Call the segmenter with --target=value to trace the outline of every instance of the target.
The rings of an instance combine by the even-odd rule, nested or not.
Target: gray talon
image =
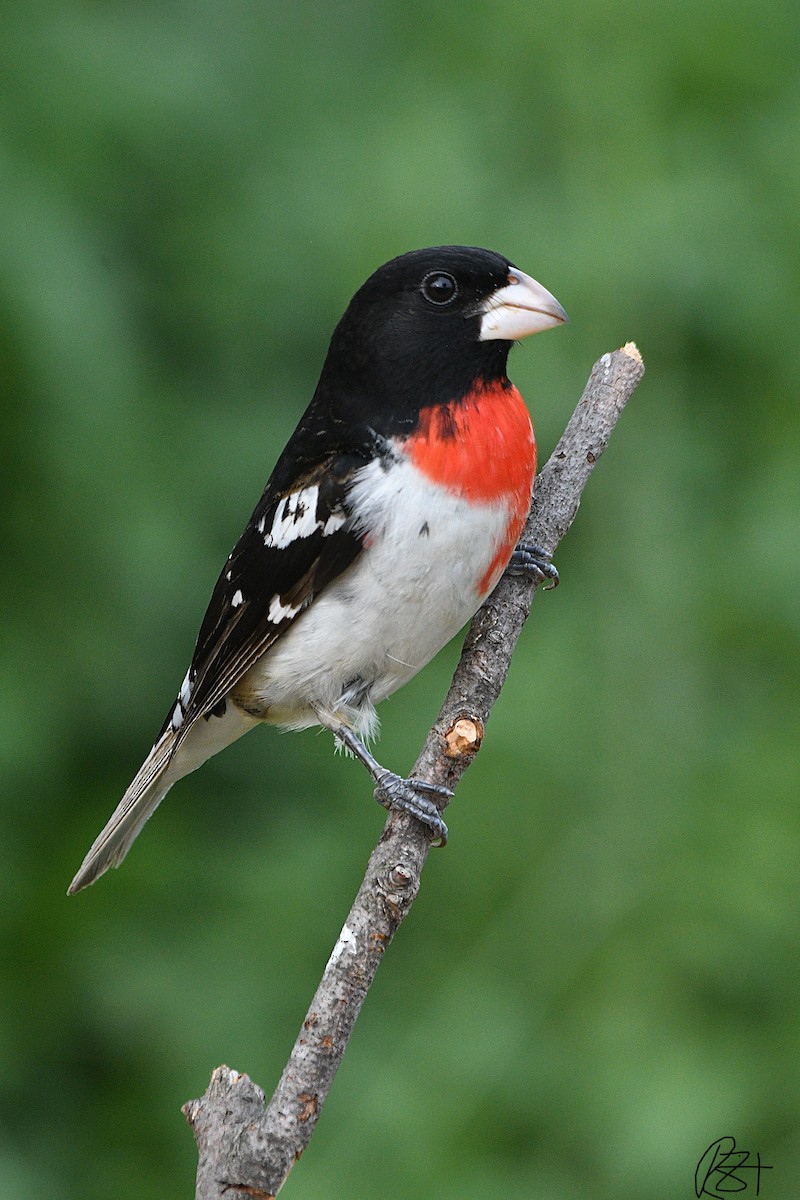
[[[364,765],[376,783],[375,799],[387,809],[393,808],[408,812],[433,832],[438,845],[444,846],[447,842],[448,834],[447,828],[434,802],[426,797],[424,792],[443,800],[449,800],[455,794],[448,788],[422,780],[403,778],[381,766],[348,725],[332,726],[332,731],[339,742],[350,750]]]
[[[548,581],[544,590],[550,590],[558,585],[560,581],[558,572],[543,549],[537,545],[521,544],[515,548],[507,568],[507,573],[513,576],[527,576],[533,578],[538,585]]]
[[[421,793],[428,793],[444,799],[451,799],[454,793],[448,788],[416,779],[406,779],[384,769],[380,776],[376,776],[378,785],[375,790],[375,799],[384,807],[388,809],[395,808],[409,813],[432,831],[440,847],[447,843],[448,835],[447,827],[434,803]]]

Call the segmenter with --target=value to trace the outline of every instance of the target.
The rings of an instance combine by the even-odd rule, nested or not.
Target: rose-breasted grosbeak
[[[515,548],[527,515],[536,465],[536,444],[528,411],[505,371],[511,342],[568,320],[553,295],[499,254],[455,245],[408,252],[379,268],[356,293],[335,330],[314,397],[282,454],[244,533],[229,557],[213,591],[188,672],[154,746],[69,887],[72,894],[121,861],[143,825],[173,784],[261,721],[294,730],[322,724],[369,769],[381,803],[410,810],[444,841],[447,831],[431,797],[447,791],[418,780],[406,780],[382,768],[362,743],[378,729],[374,706],[416,674],[476,611],[509,565],[557,580],[555,570],[530,547]]]

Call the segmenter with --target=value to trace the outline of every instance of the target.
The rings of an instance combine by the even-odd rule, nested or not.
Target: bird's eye
[[[453,276],[443,272],[431,272],[423,279],[421,287],[422,293],[426,300],[433,304],[441,306],[449,304],[458,294],[458,286]]]

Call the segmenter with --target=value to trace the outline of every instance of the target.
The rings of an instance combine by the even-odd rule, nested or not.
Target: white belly
[[[509,515],[506,505],[470,504],[426,479],[408,462],[394,463],[387,469],[375,461],[359,472],[351,492],[353,508],[367,537],[366,547],[354,565],[334,580],[244,678],[245,691],[265,710],[265,720],[293,729],[344,718],[367,736],[374,732],[377,722],[372,705],[385,698],[416,674],[474,614],[483,599],[478,588],[505,537]]]

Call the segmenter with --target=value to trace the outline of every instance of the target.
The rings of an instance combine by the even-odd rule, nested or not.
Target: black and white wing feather
[[[224,715],[228,694],[254,664],[279,639],[322,590],[356,560],[363,546],[363,534],[357,530],[348,506],[348,488],[355,472],[366,463],[365,453],[336,452],[309,466],[305,460],[301,477],[288,486],[280,487],[282,459],[270,480],[262,498],[217,581],[199,633],[192,661],[178,696],[151,751],[106,826],[91,847],[68,892],[73,893],[90,884],[111,865],[119,865],[143,825],[180,774],[179,751],[196,721]]]
[[[310,471],[289,490],[276,495],[269,486],[218,579],[197,639],[193,660],[175,707],[162,732],[172,725],[180,741],[193,722],[212,713],[236,684],[334,578],[351,565],[362,549],[363,538],[354,528],[347,500],[348,487],[354,472],[365,464],[363,458],[341,454]]]

